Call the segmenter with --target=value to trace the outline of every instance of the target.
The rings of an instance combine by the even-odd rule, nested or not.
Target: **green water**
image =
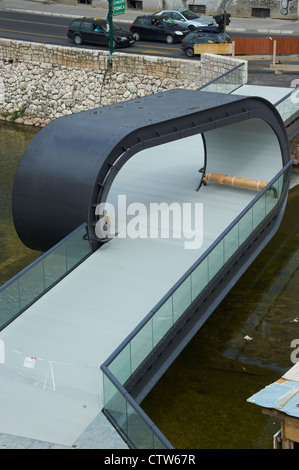
[[[38,257],[39,254],[26,248],[19,239],[14,228],[11,210],[11,200],[13,181],[17,166],[24,151],[29,143],[37,132],[36,128],[0,121],[0,285],[12,277]]]
[[[290,191],[285,217],[278,233],[246,273],[239,281],[142,403],[143,409],[177,449],[235,449],[272,448],[272,435],[279,429],[280,423],[262,414],[260,408],[246,401],[250,396],[277,379],[293,365],[290,360],[290,342],[299,337],[299,313],[299,219],[298,215],[299,199],[299,185]],[[14,228],[11,213],[11,193],[14,175],[21,155],[38,130],[0,121],[0,284],[5,282],[40,255],[28,249],[20,242]],[[251,337],[251,341],[243,339],[247,335]]]

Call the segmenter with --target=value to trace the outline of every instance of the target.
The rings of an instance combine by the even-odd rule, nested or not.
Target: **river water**
[[[143,408],[176,449],[264,449],[272,447],[272,437],[279,428],[280,423],[262,414],[260,408],[246,401],[250,396],[274,381],[293,365],[290,358],[292,350],[290,346],[292,340],[299,338],[299,220],[298,216],[299,198],[299,185],[292,187],[289,195],[286,213],[278,233],[230,292],[141,404]],[[19,161],[27,145],[38,131],[33,128],[0,121],[0,286],[41,255],[23,246],[15,232],[11,212],[11,198],[13,179]],[[298,171],[293,171],[293,185],[299,181]],[[253,338],[247,341],[246,336]]]

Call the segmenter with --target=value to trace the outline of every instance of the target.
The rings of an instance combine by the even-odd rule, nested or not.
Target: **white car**
[[[211,19],[207,17],[202,17],[190,10],[186,9],[169,9],[156,12],[155,15],[161,15],[170,17],[173,20],[179,25],[189,29],[189,31],[194,31],[199,28],[205,27],[214,27],[216,26],[215,22]]]

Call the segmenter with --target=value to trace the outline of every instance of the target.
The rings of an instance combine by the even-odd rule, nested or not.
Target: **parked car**
[[[75,45],[80,45],[84,43],[90,43],[109,47],[110,41],[110,36],[109,25],[106,20],[102,20],[98,18],[88,18],[84,17],[73,20],[69,26],[67,34],[68,38],[74,41]],[[126,47],[134,44],[135,40],[130,32],[123,30],[114,24],[113,27],[113,47]]]
[[[183,27],[188,29],[190,31],[194,31],[199,28],[206,27],[215,28],[216,26],[213,20],[207,17],[202,17],[190,10],[186,9],[168,9],[166,10],[162,10],[154,14],[156,17],[162,15],[172,19],[178,24]]]
[[[231,41],[229,35],[226,35],[226,41],[224,39],[224,35],[221,33],[209,33],[198,31],[194,32],[190,32],[183,40],[181,46],[185,53],[189,57],[194,57],[194,44],[220,44]]]
[[[130,31],[133,35],[136,41],[140,40],[161,41],[171,44],[175,42],[181,42],[184,36],[188,35],[188,29],[183,28],[176,23],[171,19],[167,17],[163,16],[158,17],[153,15],[149,15],[145,16],[138,16],[130,27]]]

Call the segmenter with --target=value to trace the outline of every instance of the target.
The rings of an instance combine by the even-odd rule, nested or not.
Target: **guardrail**
[[[0,331],[4,328],[25,310],[70,272],[88,256],[92,253],[87,235],[87,224],[82,224],[61,241],[40,257],[11,279],[0,287]]]
[[[229,260],[236,251],[242,245],[265,218],[279,203],[283,188],[283,181],[292,164],[291,160],[251,202],[227,228],[208,249],[149,313],[135,329],[104,363],[101,367],[103,374],[104,408],[103,410],[105,414],[133,448],[157,448],[152,445],[158,445],[167,447],[171,446],[165,437],[161,438],[153,424],[125,389],[125,384],[157,346],[163,338],[182,316],[190,305],[210,283],[219,271]],[[269,191],[274,187],[275,191]]]

